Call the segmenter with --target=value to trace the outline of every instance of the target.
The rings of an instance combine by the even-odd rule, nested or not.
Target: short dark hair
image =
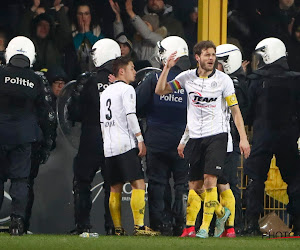
[[[113,68],[112,70],[114,75],[117,76],[118,76],[119,69],[125,67],[131,62],[132,62],[132,59],[130,57],[126,56],[122,56],[117,58],[116,58],[113,63]]]
[[[213,48],[216,52],[216,47],[214,43],[213,42],[209,40],[205,40],[205,41],[198,42],[193,48],[194,55],[200,55],[202,52],[202,50],[205,50],[209,48]]]

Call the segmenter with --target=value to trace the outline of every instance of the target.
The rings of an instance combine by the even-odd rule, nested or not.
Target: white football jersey
[[[228,107],[238,104],[236,97],[233,83],[230,77],[226,74],[216,69],[209,77],[203,78],[198,76],[197,69],[185,71],[178,75],[173,81],[169,82],[170,85],[174,91],[183,88],[186,90],[188,97],[188,102],[187,123],[189,130],[189,134],[190,138],[201,138],[225,132],[228,133],[230,130],[229,124]]]
[[[104,153],[105,157],[110,157],[122,154],[136,147],[137,147],[136,138],[132,131],[130,129],[127,118],[128,114],[136,114],[136,94],[134,88],[122,81],[118,81],[108,86],[102,93],[100,99],[100,122],[103,129]]]

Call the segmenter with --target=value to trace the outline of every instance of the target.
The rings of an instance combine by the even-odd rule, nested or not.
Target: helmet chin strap
[[[17,67],[24,68],[30,67],[30,60],[25,56],[20,54],[16,54],[18,55],[14,55],[10,60],[9,63],[12,65]]]

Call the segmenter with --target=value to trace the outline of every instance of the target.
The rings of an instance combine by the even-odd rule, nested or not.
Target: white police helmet
[[[237,71],[242,65],[242,55],[238,47],[234,45],[230,44],[223,44],[216,47],[216,56],[218,60],[218,62],[222,64],[225,73],[229,75]]]
[[[6,47],[5,58],[7,63],[9,63],[10,60],[13,56],[18,55],[23,55],[27,57],[29,59],[30,63],[30,67],[32,67],[35,61],[36,54],[35,49],[35,47],[33,43],[29,38],[22,36],[16,36],[18,37],[14,37],[8,44],[7,49]]]
[[[252,56],[252,69],[255,70],[262,68],[265,66],[273,63],[281,58],[286,57],[286,48],[284,44],[280,39],[272,37],[264,39],[258,43]]]
[[[121,56],[121,52],[119,44],[115,41],[111,39],[106,38],[98,40],[94,45],[93,45],[91,53],[94,64],[97,67],[99,67],[105,63],[116,58]]]
[[[156,55],[159,60],[160,61],[164,63],[166,63],[166,62],[168,58],[173,52],[177,51],[176,57],[174,58],[178,58],[184,56],[188,56],[189,50],[188,51],[188,46],[184,39],[180,37],[176,36],[169,36],[162,40],[157,42],[156,51]]]

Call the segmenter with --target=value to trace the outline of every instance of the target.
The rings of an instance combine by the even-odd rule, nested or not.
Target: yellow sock
[[[220,200],[222,205],[226,207],[230,210],[231,214],[228,219],[226,223],[226,225],[232,227],[234,226],[235,216],[235,198],[233,194],[231,189],[230,189],[223,191],[220,195]]]
[[[201,197],[192,189],[190,189],[188,195],[187,207],[186,216],[186,225],[189,226],[195,226],[196,219],[201,207]]]
[[[133,189],[132,192],[131,197],[131,201],[130,203],[133,215],[134,221],[134,225],[143,226],[144,224],[144,220],[145,202],[145,190],[139,189]]]
[[[115,228],[122,227],[121,220],[121,193],[110,192],[109,205],[111,215],[114,225]]]
[[[222,213],[222,209],[220,208],[223,208],[218,201],[218,195],[216,186],[215,188],[214,188],[208,189],[204,192],[206,193],[205,196],[203,212],[203,217],[202,224],[200,228],[200,229],[204,229],[208,231],[211,221],[213,217],[215,211],[218,217]],[[223,215],[224,213],[224,208],[223,210]],[[218,208],[218,212],[217,210]]]

